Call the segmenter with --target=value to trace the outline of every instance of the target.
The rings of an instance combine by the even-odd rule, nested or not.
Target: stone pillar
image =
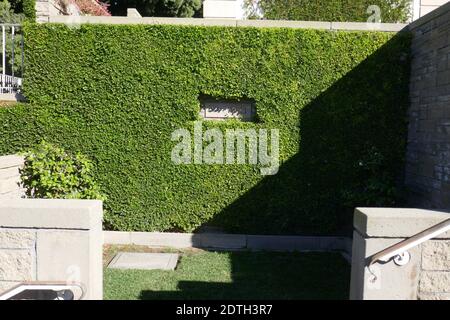
[[[49,21],[50,11],[50,0],[36,0],[35,6],[36,12],[36,22],[43,23],[47,22]]]
[[[142,18],[141,14],[139,13],[137,9],[133,8],[127,8],[127,17],[134,18]]]
[[[53,281],[71,283],[81,283],[87,289],[85,299],[102,299],[103,293],[103,276],[102,253],[103,238],[102,231],[102,202],[95,200],[61,200],[21,199],[19,200],[1,200],[0,205],[0,293],[25,281]]]
[[[405,300],[428,299],[450,299],[450,232],[443,234],[437,239],[426,242],[408,251],[412,259],[406,265],[398,266],[392,261],[383,264],[377,263],[368,271],[368,258],[386,248],[450,218],[450,213],[426,210],[393,208],[356,208],[354,218],[354,228],[352,258],[351,283],[350,300]],[[373,282],[373,274],[377,276]]]
[[[72,9],[76,8],[76,13],[78,9],[75,5],[70,6],[66,9],[63,8],[60,3],[54,0],[36,0],[36,6],[35,4],[36,14],[36,22],[42,23],[46,23],[50,21],[51,16],[65,15],[70,14]],[[69,9],[69,13],[65,12]]]

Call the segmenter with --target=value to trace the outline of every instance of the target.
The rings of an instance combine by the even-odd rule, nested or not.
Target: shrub
[[[258,17],[258,13],[262,13],[265,19],[282,20],[321,21],[356,22],[366,22],[373,12],[367,13],[369,6],[377,5],[380,9],[381,17],[381,22],[389,23],[407,22],[410,17],[411,4],[411,0],[255,0],[247,0],[244,2],[247,11],[250,18]]]
[[[22,0],[23,12],[26,18],[30,20],[31,21],[35,21],[36,17],[36,0]]]
[[[392,181],[402,171],[406,128],[406,109],[408,105],[409,50],[410,36],[405,33],[397,34],[378,32],[334,32],[319,30],[207,27],[156,25],[83,25],[78,29],[53,24],[29,25],[25,29],[26,68],[24,78],[24,92],[30,104],[0,109],[0,154],[9,154],[38,143],[42,138],[69,151],[80,151],[96,163],[92,173],[108,197],[105,217],[108,227],[119,230],[157,231],[174,230],[191,231],[206,223],[222,227],[231,232],[269,234],[325,234],[351,223],[351,212],[360,200],[343,196],[343,190],[357,190],[371,178]],[[255,102],[258,122],[204,122],[204,128],[274,128],[280,131],[280,170],[276,176],[262,177],[256,165],[175,165],[169,156],[176,142],[171,141],[171,133],[178,128],[191,128],[199,113],[199,98],[202,94],[222,98],[246,98]],[[359,162],[367,158],[374,148],[382,157],[373,170],[354,170]]]
[[[111,1],[110,5],[111,5],[110,9],[113,15],[117,16],[126,15],[127,11],[127,8],[136,8],[142,16],[146,17],[150,16],[163,17],[186,17],[201,16],[201,12],[202,0],[117,0],[115,1]]]
[[[88,158],[78,153],[73,155],[64,151],[63,149],[43,141],[35,148],[26,153],[24,167],[20,171],[22,184],[25,188],[27,196],[33,198],[43,198],[90,199],[105,200],[92,174],[93,164]]]

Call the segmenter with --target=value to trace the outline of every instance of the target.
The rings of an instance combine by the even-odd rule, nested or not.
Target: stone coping
[[[369,237],[398,238],[408,238],[445,220],[450,218],[450,213],[448,212],[409,208],[356,208],[354,216],[354,227],[358,232],[364,236]],[[450,231],[438,237],[443,239],[450,238]]]
[[[280,27],[287,28],[310,29],[336,30],[359,31],[371,31],[394,32],[398,32],[406,28],[408,24],[392,23],[382,23],[376,24],[372,23],[350,22],[332,22],[310,21],[267,20],[245,20],[225,19],[203,18],[177,18],[155,17],[143,17],[101,16],[81,16],[76,18],[60,15],[62,16],[50,16],[47,22],[54,23],[81,24],[113,24],[117,25],[126,24],[173,25],[210,26],[247,27],[269,28]]]
[[[25,199],[3,200],[0,201],[0,227],[13,228],[38,228],[61,229],[72,229],[89,230],[101,226],[102,214],[102,201],[96,200],[80,200],[58,199]]]

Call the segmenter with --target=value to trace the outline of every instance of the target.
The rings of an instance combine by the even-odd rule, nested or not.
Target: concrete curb
[[[141,245],[153,247],[192,248],[200,248],[230,250],[252,250],[289,251],[342,251],[349,255],[351,254],[352,246],[352,240],[346,237],[284,236],[258,235],[222,234],[202,233],[198,234],[186,233],[169,233],[147,232],[132,232],[104,231],[104,243],[112,245]]]

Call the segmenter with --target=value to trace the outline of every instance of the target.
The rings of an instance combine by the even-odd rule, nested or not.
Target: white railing
[[[2,33],[1,38],[2,56],[0,80],[0,94],[9,93],[15,93],[20,92],[23,76],[24,54],[24,49],[23,51],[24,44],[23,35],[21,31],[21,26],[17,24],[0,24]]]
[[[1,83],[0,89],[0,93],[4,94],[7,93],[13,93],[20,92],[20,90],[22,82],[22,78],[4,74],[0,74],[0,85]]]

